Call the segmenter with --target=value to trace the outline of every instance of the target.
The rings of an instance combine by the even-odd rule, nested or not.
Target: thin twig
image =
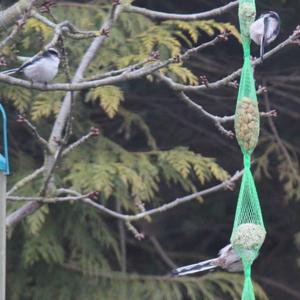
[[[219,117],[221,116],[214,115],[205,110],[202,106],[196,103],[189,97],[183,92],[178,91],[174,90],[174,91],[178,96],[179,98],[185,102],[191,107],[202,114],[203,115],[208,119],[213,122],[216,127],[217,127],[219,131],[230,138],[234,136],[233,132],[224,128],[224,127],[221,125],[230,121],[234,121],[234,115],[230,116],[225,116]],[[262,117],[273,117],[277,116],[277,114],[275,110],[270,110],[272,111],[265,112],[261,112],[260,115]],[[161,74],[156,72],[155,76],[159,79],[161,79]],[[170,85],[167,83],[170,88],[173,89],[172,85]]]
[[[50,153],[50,149],[49,149],[47,141],[42,137],[40,135],[37,130],[37,129],[26,117],[22,115],[18,115],[17,120],[17,122],[25,124],[26,126],[30,131],[32,135],[38,143],[42,148],[44,150],[49,153]]]
[[[43,173],[44,169],[44,166],[40,168],[35,170],[35,171],[23,178],[14,185],[7,193],[8,196],[11,195],[18,190],[36,178]]]
[[[286,159],[291,171],[298,177],[298,171],[295,167],[289,154],[280,137],[276,127],[272,119],[270,118],[268,118],[269,125],[273,134],[274,134],[275,140],[277,141],[278,145],[281,150],[283,154]],[[270,110],[270,104],[269,100],[268,95],[266,92],[264,95],[264,98],[266,106],[267,109]]]
[[[281,281],[280,282],[267,277],[259,276],[255,276],[258,280],[267,285],[278,290],[280,290],[288,295],[293,297],[295,299],[300,299],[300,291],[294,289],[288,286]]]
[[[9,201],[32,201],[46,203],[64,202],[69,201],[76,201],[81,200],[87,197],[90,197],[90,193],[85,195],[79,196],[75,196],[57,197],[32,197],[14,196],[8,196],[7,199]]]
[[[178,198],[171,202],[149,210],[133,215],[122,214],[107,208],[104,206],[88,198],[83,199],[82,201],[92,206],[98,210],[118,219],[121,219],[125,221],[130,222],[145,218],[145,217],[166,211],[184,203],[188,202],[198,197],[210,194],[218,191],[224,189],[228,189],[228,188],[232,189],[232,185],[243,175],[243,171],[237,171],[230,179],[212,187],[199,192],[194,193],[183,197]],[[77,196],[81,196],[81,194],[75,191],[68,189],[60,189],[68,194]]]
[[[34,171],[34,172],[18,181],[7,193],[8,197],[14,193],[21,188],[36,178],[44,172],[45,167],[43,165],[42,167]],[[63,157],[67,155],[70,152],[85,142],[91,137],[98,136],[100,131],[96,128],[92,127],[89,133],[81,138],[77,141],[70,145],[63,151],[62,156]]]
[[[221,79],[214,82],[194,86],[181,84],[175,82],[170,78],[166,76],[161,74],[160,79],[169,86],[173,86],[171,88],[177,91],[190,92],[197,92],[201,90],[208,89],[217,89],[221,87],[231,85],[235,88],[237,88],[233,81],[239,76],[241,75],[242,67],[229,75]],[[285,47],[289,45],[294,44],[295,41],[299,39],[299,33],[296,29],[291,36],[290,36],[284,41],[268,52],[266,53],[265,58],[267,59],[274,55]],[[254,66],[261,64],[261,59],[257,58],[250,63]]]
[[[181,92],[177,92],[177,94],[179,97],[181,99],[194,108],[195,108],[200,112],[207,118],[213,121],[215,125],[221,133],[230,138],[232,138],[234,135],[235,134],[231,131],[226,129],[221,125],[222,121],[220,120],[223,118],[213,115],[205,110],[204,110],[202,106],[197,104],[190,99],[185,93]]]
[[[155,236],[151,235],[149,238],[152,244],[161,258],[169,268],[174,269],[178,266],[173,262],[173,261],[167,254]]]
[[[75,142],[68,146],[62,153],[63,156],[67,155],[70,152],[79,146],[84,143],[92,137],[95,137],[99,135],[100,133],[99,129],[92,127],[89,132],[89,133],[83,136]]]
[[[124,226],[124,222],[121,220],[117,220],[118,224],[119,237],[119,241],[121,253],[121,257],[120,262],[121,272],[126,273],[127,267],[127,256],[126,237],[126,232]],[[122,213],[121,201],[117,200],[116,201],[116,211],[120,213]]]
[[[32,16],[46,25],[56,30],[59,27],[63,28],[63,32],[69,37],[74,39],[93,38],[97,37],[101,34],[100,33],[99,31],[86,31],[78,29],[77,27],[70,22],[69,21],[65,21],[59,24],[57,22],[53,22],[44,16],[36,12],[32,12]]]

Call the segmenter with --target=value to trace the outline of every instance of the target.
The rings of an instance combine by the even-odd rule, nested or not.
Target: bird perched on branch
[[[54,79],[57,74],[60,61],[59,52],[54,48],[49,48],[49,49],[33,57],[24,63],[20,67],[0,72],[3,74],[10,75],[16,73],[23,73],[29,79],[34,82],[39,82],[46,83]]]
[[[243,265],[241,259],[234,251],[231,245],[231,243],[220,250],[218,254],[219,256],[216,258],[208,260],[194,264],[185,266],[172,270],[172,275],[177,276],[182,276],[186,275],[200,272],[208,270],[212,270],[217,268],[221,268],[230,272],[241,272],[243,269]]]
[[[271,42],[275,40],[279,33],[280,29],[280,18],[279,16],[276,12],[270,11],[263,14],[255,21],[250,25],[250,37],[256,44],[260,46],[260,56],[262,63],[263,61],[264,51],[265,47],[269,45]]]

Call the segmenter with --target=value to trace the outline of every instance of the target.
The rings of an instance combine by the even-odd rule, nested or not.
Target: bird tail
[[[263,34],[261,38],[260,47],[260,54],[261,62],[263,62],[264,50],[267,43],[266,37],[269,30],[269,22],[267,18],[264,18],[264,30]]]
[[[19,68],[16,68],[8,70],[1,72],[0,73],[0,74],[9,75],[13,74],[17,72],[18,72]]]
[[[191,274],[208,270],[216,268],[218,266],[215,264],[216,260],[217,259],[211,259],[202,262],[186,266],[182,267],[172,270],[172,275],[175,276],[181,276]]]

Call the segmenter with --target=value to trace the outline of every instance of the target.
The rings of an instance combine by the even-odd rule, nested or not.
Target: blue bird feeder
[[[3,134],[2,132],[3,141],[4,155],[0,154],[0,171],[1,171],[6,175],[10,174],[9,173],[9,168],[8,153],[7,134],[7,120],[5,111],[2,105],[0,103],[0,109],[2,116],[2,126]]]

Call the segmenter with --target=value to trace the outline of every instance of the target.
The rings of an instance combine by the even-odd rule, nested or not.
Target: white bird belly
[[[56,75],[58,71],[59,61],[59,59],[55,58],[43,58],[24,68],[24,73],[26,77],[35,82],[48,82],[52,80]]]
[[[258,45],[260,45],[262,36],[263,36],[264,32],[264,22],[263,18],[257,20],[250,25],[250,38]]]

